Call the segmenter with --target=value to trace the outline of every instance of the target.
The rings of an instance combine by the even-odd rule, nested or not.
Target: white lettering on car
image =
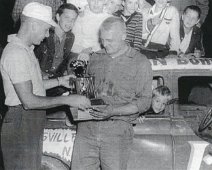
[[[60,157],[60,159],[64,160],[70,163],[72,154],[73,146],[74,141],[76,133],[74,130],[68,129],[46,129],[44,130],[43,141],[43,152],[48,155],[59,157]]]
[[[199,170],[201,165],[202,159],[203,161],[203,156],[206,148],[209,144],[208,142],[204,141],[189,141],[188,143],[190,144],[191,148],[190,156],[187,168],[187,170]]]
[[[166,70],[183,69],[188,69],[186,70],[193,69],[198,69],[202,70],[206,69],[207,70],[211,70],[212,68],[212,59],[208,58],[202,58],[198,59],[194,58],[190,59],[174,58],[166,59],[159,58],[161,59],[155,59],[151,60],[150,58],[149,62],[150,61],[152,65],[152,69],[157,71],[158,70],[163,71],[161,70]]]

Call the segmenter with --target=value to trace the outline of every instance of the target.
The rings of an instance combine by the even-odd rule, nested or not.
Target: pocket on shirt
[[[168,18],[164,18],[165,23],[168,25],[171,23],[172,19]]]

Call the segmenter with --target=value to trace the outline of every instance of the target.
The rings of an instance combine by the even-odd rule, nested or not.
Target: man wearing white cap
[[[39,45],[44,38],[49,36],[49,27],[57,25],[52,19],[52,11],[51,7],[40,4],[41,3],[33,2],[25,6],[22,13],[21,24],[18,34],[8,38],[9,42],[3,51],[2,58],[0,62],[0,67],[4,85],[4,89],[6,96],[5,103],[8,107],[8,111],[3,121],[1,136],[1,141],[5,170],[41,170],[42,140],[45,118],[45,111],[41,109],[49,108],[61,105],[67,105],[71,107],[76,107],[85,108],[90,106],[90,101],[86,98],[84,96],[74,95],[55,97],[46,97],[45,89],[46,89],[58,86],[65,86],[69,88],[69,80],[70,76],[61,77],[57,79],[45,80],[43,82],[39,65],[33,51],[33,45]]]

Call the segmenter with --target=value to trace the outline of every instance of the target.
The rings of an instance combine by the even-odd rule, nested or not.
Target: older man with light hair
[[[98,110],[90,113],[97,119],[78,123],[77,132],[73,150],[71,170],[100,170],[100,166],[102,170],[126,170],[133,140],[133,132],[132,121],[136,119],[139,115],[139,113],[144,112],[150,107],[151,97],[152,70],[149,62],[146,57],[126,44],[125,40],[126,36],[126,27],[124,22],[121,18],[115,17],[109,17],[100,25],[100,39],[104,48],[105,49],[97,52],[91,56],[88,67],[88,74],[95,77],[95,89],[97,97],[101,99],[106,103],[105,107],[95,108]]]

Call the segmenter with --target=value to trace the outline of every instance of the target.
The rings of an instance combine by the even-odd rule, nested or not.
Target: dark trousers
[[[42,145],[43,133],[45,122],[45,115],[46,117],[45,111],[31,110],[28,111],[24,110],[22,106],[16,106],[14,107],[10,107],[4,118],[2,127],[1,138],[1,145],[3,154],[3,158],[5,170],[41,170]]]

